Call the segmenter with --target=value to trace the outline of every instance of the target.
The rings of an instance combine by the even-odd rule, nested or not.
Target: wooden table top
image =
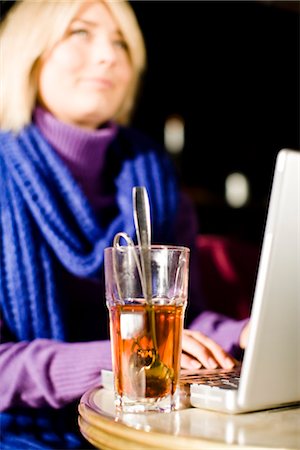
[[[87,440],[97,448],[103,450],[147,450],[151,449],[196,450],[240,449],[244,450],[275,449],[300,449],[300,407],[288,407],[235,415],[214,412],[190,407],[188,398],[185,394],[182,399],[182,405],[179,410],[169,413],[142,413],[126,414],[117,412],[114,405],[114,395],[112,390],[97,387],[85,393],[79,404],[79,424],[80,430]]]

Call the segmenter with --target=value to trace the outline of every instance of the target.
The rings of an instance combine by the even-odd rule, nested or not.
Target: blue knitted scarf
[[[135,131],[121,128],[117,137],[108,151],[114,152],[114,157],[121,162],[115,180],[116,202],[118,213],[106,228],[100,226],[87,200],[69,171],[35,126],[31,124],[16,136],[11,133],[0,133],[0,245],[1,255],[0,290],[1,308],[6,325],[17,341],[41,338],[66,339],[63,316],[63,300],[60,296],[61,289],[58,275],[62,267],[73,274],[82,277],[96,277],[102,268],[104,248],[111,245],[114,235],[120,231],[125,231],[135,240],[132,207],[132,186],[144,185],[149,193],[153,223],[154,239],[158,242],[172,242],[172,232],[177,203],[177,188],[173,170],[167,157],[148,140]]]
[[[1,170],[0,201],[1,213],[1,277],[0,294],[4,317],[12,333],[20,340],[30,340],[34,338],[47,338],[64,339],[64,328],[62,318],[62,306],[59,302],[59,288],[56,274],[60,265],[73,274],[82,277],[97,276],[103,263],[103,249],[111,245],[114,235],[120,231],[124,231],[134,238],[134,229],[132,209],[132,187],[138,185],[146,185],[150,198],[153,221],[153,228],[156,233],[156,239],[173,239],[170,234],[177,202],[175,179],[168,159],[135,131],[121,130],[122,139],[118,138],[114,144],[115,157],[123,161],[115,182],[118,213],[106,229],[100,227],[84,195],[66,167],[44,139],[37,128],[32,125],[24,129],[16,138],[9,133],[1,134],[0,166]]]

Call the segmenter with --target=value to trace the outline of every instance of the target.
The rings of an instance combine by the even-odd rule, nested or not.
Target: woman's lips
[[[98,77],[86,77],[82,79],[82,84],[88,86],[93,87],[97,89],[102,90],[110,89],[114,86],[113,85],[112,81],[106,78]]]

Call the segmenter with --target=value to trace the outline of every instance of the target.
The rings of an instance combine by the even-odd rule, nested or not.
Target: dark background
[[[299,150],[299,1],[232,1],[156,1],[138,0],[130,2],[135,11],[144,34],[148,53],[148,68],[133,125],[146,132],[163,144],[163,131],[166,118],[174,113],[182,116],[185,122],[186,134],[185,146],[181,155],[173,157],[178,170],[183,188],[195,203],[199,218],[199,231],[203,233],[213,233],[232,236],[260,244],[265,220],[276,154],[283,146]],[[224,184],[226,176],[233,171],[242,171],[250,181],[251,198],[246,206],[238,209],[229,207],[224,200]],[[1,1],[1,17],[13,2]]]
[[[198,213],[201,232],[228,235],[257,243],[261,241],[276,154],[283,147],[299,149],[299,2],[171,1],[131,1],[143,31],[148,51],[148,68],[141,97],[133,123],[163,144],[163,131],[165,120],[169,115],[178,114],[184,118],[186,129],[186,142],[182,154],[174,159],[180,173],[182,185],[195,203]],[[233,171],[242,171],[250,181],[251,198],[246,206],[238,209],[227,206],[224,197],[224,184],[226,176]]]

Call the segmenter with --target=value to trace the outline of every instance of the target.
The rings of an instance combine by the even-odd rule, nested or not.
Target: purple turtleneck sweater
[[[61,342],[45,339],[37,339],[31,342],[10,342],[9,333],[2,322],[1,327],[0,364],[1,379],[0,388],[0,409],[4,410],[11,407],[22,405],[37,407],[48,405],[58,408],[80,398],[85,391],[100,383],[100,373],[102,369],[111,369],[111,360],[110,343],[108,339],[108,318],[105,303],[100,293],[104,289],[101,280],[82,280],[65,273],[64,284],[67,296],[72,299],[70,303],[69,332],[69,342]],[[89,131],[59,122],[50,114],[41,108],[35,108],[34,121],[42,133],[68,167],[86,195],[100,220],[109,220],[114,212],[115,202],[113,183],[109,176],[108,147],[119,131],[114,123],[95,131]],[[200,297],[200,287],[196,285],[199,278],[196,265],[192,263],[190,274],[192,312],[199,312],[198,316],[189,322],[189,328],[200,330],[217,341],[229,352],[237,342],[245,321],[236,321],[210,311],[200,312],[203,308]],[[186,198],[182,196],[177,226],[177,243],[191,247],[197,232],[197,226],[193,209]]]

